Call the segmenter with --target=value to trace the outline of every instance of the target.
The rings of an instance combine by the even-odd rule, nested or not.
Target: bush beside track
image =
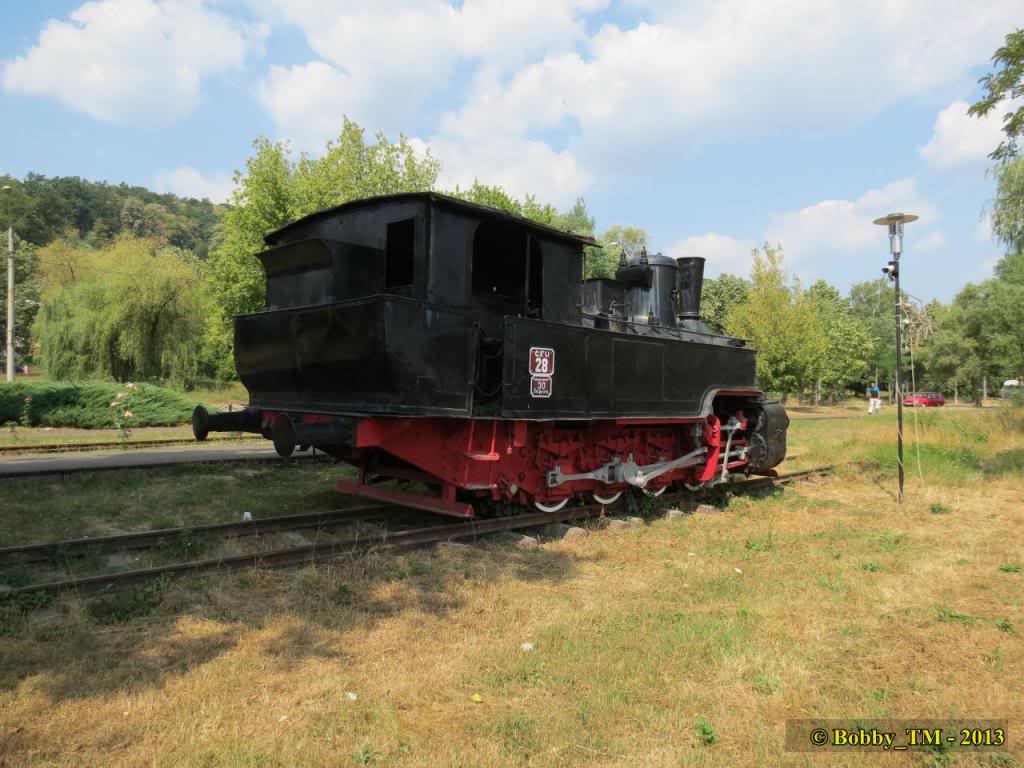
[[[126,389],[124,384],[98,382],[80,383],[42,381],[44,382],[16,382],[0,386],[0,424],[13,422],[26,426],[68,427],[93,429],[115,427],[115,409],[111,405],[118,393]],[[169,426],[184,423],[190,419],[195,403],[179,392],[149,384],[138,384],[131,392],[131,427]]]

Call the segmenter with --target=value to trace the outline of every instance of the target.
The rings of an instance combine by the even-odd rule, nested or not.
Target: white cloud
[[[712,233],[678,240],[666,250],[673,257],[690,255],[706,257],[709,275],[724,272],[747,275],[752,263],[751,250],[766,242],[783,247],[787,266],[799,273],[819,271],[823,262],[865,252],[885,255],[887,246],[885,229],[873,224],[874,219],[894,211],[900,211],[917,214],[920,218],[905,235],[908,247],[918,251],[935,250],[946,243],[946,234],[937,230],[930,231],[919,240],[915,240],[913,233],[935,223],[939,213],[935,205],[919,195],[914,179],[901,179],[878,189],[869,190],[854,200],[824,200],[797,210],[782,212],[772,215],[762,238],[756,241]]]
[[[478,136],[522,136],[573,118],[581,130],[573,149],[589,168],[636,171],[638,161],[654,169],[672,157],[707,143],[749,134],[793,133],[818,134],[865,119],[898,100],[932,92],[937,88],[969,84],[970,68],[982,62],[1024,10],[1022,0],[990,4],[984,13],[958,0],[850,3],[766,3],[759,0],[699,0],[688,4],[647,2],[652,21],[627,29],[607,24],[587,40],[586,50],[555,52],[516,71],[510,78],[496,78],[483,82],[464,106],[450,111],[441,121],[441,133],[467,142]]]
[[[447,140],[437,139],[430,142],[431,151],[441,160],[443,169],[440,184],[441,188],[468,187],[475,180],[500,186],[513,195],[521,196],[543,190],[542,200],[560,207],[568,207],[590,183],[588,175],[581,169],[572,153],[567,151],[557,152],[544,142],[521,139],[497,139],[490,141],[482,141],[463,144]]]
[[[207,199],[215,203],[227,202],[231,197],[234,186],[231,174],[217,173],[207,175],[189,166],[181,166],[172,170],[158,173],[153,180],[156,191],[172,193],[182,197],[190,197],[198,199]]]
[[[820,135],[869,118],[897,101],[973,84],[973,68],[986,59],[1024,12],[1024,0],[994,0],[982,10],[959,0],[866,0],[860,3],[825,0],[767,4],[761,0],[639,0],[647,20],[629,27],[606,23],[596,29],[588,14],[605,5],[605,0],[464,0],[389,0],[368,6],[355,0],[249,0],[268,9],[269,18],[299,26],[320,61],[270,71],[259,93],[281,136],[294,139],[302,148],[319,150],[346,114],[372,130],[415,132],[448,158],[472,158],[481,164],[474,174],[484,181],[521,178],[526,160],[548,157],[558,165],[526,188],[544,197],[584,194],[587,184],[606,183],[621,172],[636,177],[710,143],[752,135]],[[470,82],[452,99],[452,82]],[[461,179],[470,174],[460,166],[448,174]],[[439,96],[446,109],[433,124]]]
[[[360,111],[357,106],[365,96],[365,84],[323,62],[312,62],[305,65],[297,65],[290,67],[272,66],[268,75],[259,85],[258,96],[265,108],[270,111],[281,134],[302,149],[323,149],[324,142],[339,135],[344,115],[358,119]]]
[[[51,96],[66,105],[105,122],[157,123],[182,118],[199,104],[203,78],[241,70],[248,53],[260,45],[265,28],[246,25],[205,7],[200,0],[99,0],[82,4],[70,14],[70,21],[51,20],[46,23],[35,46],[26,53],[3,63],[2,81],[5,91]]]
[[[715,276],[722,273],[728,273],[747,276],[753,263],[752,252],[759,245],[751,240],[739,240],[728,236],[712,233],[700,236],[692,236],[675,242],[666,249],[667,255],[676,258],[687,256],[697,256],[706,258],[706,268],[708,276]]]
[[[458,8],[442,0],[396,0],[368,5],[354,0],[263,0],[262,7],[272,20],[297,25],[320,60],[290,67],[272,67],[259,89],[261,103],[272,116],[280,134],[306,149],[318,149],[339,130],[343,114],[373,129],[408,131],[429,98],[447,87],[458,63],[472,61],[481,79],[497,77],[532,58],[569,47],[586,34],[580,15],[605,4],[605,0],[521,0],[513,4],[498,0],[467,0]]]
[[[914,179],[902,179],[875,190],[869,190],[855,200],[825,200],[798,210],[772,215],[765,237],[768,242],[782,244],[788,260],[793,263],[806,258],[851,253],[879,247],[885,232],[873,224],[873,220],[888,213],[899,211],[918,215],[921,220],[909,226],[917,228],[933,224],[937,217],[937,210],[934,204],[918,195]]]
[[[909,247],[918,252],[927,252],[936,250],[945,245],[947,239],[945,234],[940,231],[936,230],[927,234],[920,240],[915,242],[911,239],[907,238]]]
[[[968,103],[961,99],[957,99],[939,113],[935,122],[932,137],[919,151],[923,158],[931,164],[942,169],[966,165],[982,165],[988,162],[988,156],[999,144],[1002,139],[1002,117],[1007,108],[997,108],[984,117],[975,117],[967,115]]]

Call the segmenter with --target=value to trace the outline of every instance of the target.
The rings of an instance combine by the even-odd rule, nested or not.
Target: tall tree
[[[1024,250],[1024,159],[1019,156],[1019,141],[1024,129],[1024,106],[1020,100],[1024,95],[1024,30],[1017,29],[1006,36],[1004,43],[993,56],[994,71],[983,76],[979,81],[985,94],[969,108],[969,114],[983,117],[997,110],[1005,110],[1002,117],[1004,138],[990,156],[1000,164],[995,170],[997,190],[992,209],[992,229],[997,238],[1014,251]]]
[[[885,278],[876,280],[854,284],[849,291],[849,305],[853,314],[867,330],[872,340],[872,350],[868,360],[870,378],[885,381],[891,381],[895,370],[895,289]]]
[[[704,323],[715,333],[726,333],[726,318],[733,309],[743,304],[748,300],[751,288],[750,282],[743,278],[729,274],[722,274],[717,278],[705,278],[703,283],[701,305],[701,313]]]
[[[1022,257],[1017,253],[1003,258],[996,266],[996,277],[978,284],[969,284],[958,293],[949,309],[942,317],[937,332],[925,347],[929,378],[937,384],[964,386],[972,390],[979,405],[984,380],[994,385],[1003,380],[1024,375],[1024,321],[1024,281],[1021,267]]]
[[[731,311],[725,320],[729,334],[749,339],[758,351],[757,376],[760,386],[768,391],[780,393],[785,400],[792,393],[810,390],[817,375],[816,361],[825,353],[827,341],[813,301],[807,297],[796,280],[791,281],[783,267],[783,253],[781,247],[772,247],[766,243],[764,248],[755,251],[751,279],[752,285],[749,300]]]
[[[994,172],[996,183],[996,193],[991,205],[991,228],[995,237],[1012,251],[1024,251],[1024,158],[1015,158],[995,167]]]
[[[15,283],[16,287],[15,302],[15,329],[14,338],[15,360],[18,366],[32,359],[32,328],[39,306],[39,283],[36,264],[37,260],[35,246],[15,236]],[[0,272],[0,296],[4,297],[4,308],[0,314],[0,339],[5,340],[7,331],[6,295],[8,274],[4,255]],[[6,251],[6,231],[2,238],[3,250]]]
[[[968,115],[984,116],[1000,108],[1007,108],[1008,102],[1019,101],[1024,94],[1024,30],[1017,29],[1006,36],[1004,43],[995,53],[992,59],[995,71],[985,75],[979,80],[985,94],[969,108]],[[1019,152],[1018,141],[1024,129],[1024,105],[1003,114],[1003,129],[1006,139],[989,155],[995,160],[1006,161],[1017,157]]]
[[[113,378],[121,381],[141,379],[166,381],[181,385],[195,378],[196,356],[204,308],[195,289],[199,270],[194,256],[155,239],[143,239],[124,234],[100,251],[67,241],[59,241],[39,251],[43,304],[35,325],[44,364],[51,377],[61,379]]]
[[[870,359],[874,350],[874,341],[868,328],[851,310],[848,300],[843,298],[837,289],[822,280],[818,280],[808,289],[806,299],[810,301],[819,320],[826,342],[823,352],[815,361],[812,367],[816,376],[815,388],[816,402],[823,393],[838,398],[845,385],[861,381],[870,368]]]
[[[209,293],[214,296],[218,311],[208,319],[204,366],[223,379],[234,376],[231,315],[257,310],[263,302],[264,275],[256,254],[264,249],[263,235],[301,216],[354,199],[401,192],[422,191],[434,188],[440,165],[429,153],[420,154],[404,136],[391,143],[380,132],[368,143],[362,128],[346,118],[338,138],[328,143],[326,153],[318,159],[303,153],[297,161],[292,158],[287,144],[260,138],[254,144],[254,155],[247,160],[245,172],[236,173],[232,207],[223,217],[220,240],[212,251],[204,274]]]

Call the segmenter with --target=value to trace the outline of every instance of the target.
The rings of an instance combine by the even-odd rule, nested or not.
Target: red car
[[[943,406],[945,402],[943,394],[934,392],[919,392],[907,395],[904,400],[904,406],[931,407],[936,407]]]

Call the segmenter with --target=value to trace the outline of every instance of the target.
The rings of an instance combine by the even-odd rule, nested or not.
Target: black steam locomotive
[[[788,418],[780,404],[766,401],[755,385],[755,352],[741,340],[713,334],[698,319],[704,259],[641,254],[621,261],[614,279],[583,279],[585,248],[595,241],[496,210],[434,193],[410,193],[354,201],[304,217],[266,236],[267,250],[257,255],[266,270],[266,309],[235,318],[235,354],[238,374],[252,397],[246,411],[211,415],[198,407],[192,422],[197,440],[214,431],[249,431],[271,438],[281,456],[313,446],[358,468],[357,480],[337,483],[340,491],[461,517],[472,517],[474,500],[508,500],[552,511],[580,494],[608,504],[630,487],[658,496],[673,483],[695,488],[728,480],[731,473],[768,473],[784,458]],[[396,487],[389,481],[414,481],[428,489],[420,494]]]

